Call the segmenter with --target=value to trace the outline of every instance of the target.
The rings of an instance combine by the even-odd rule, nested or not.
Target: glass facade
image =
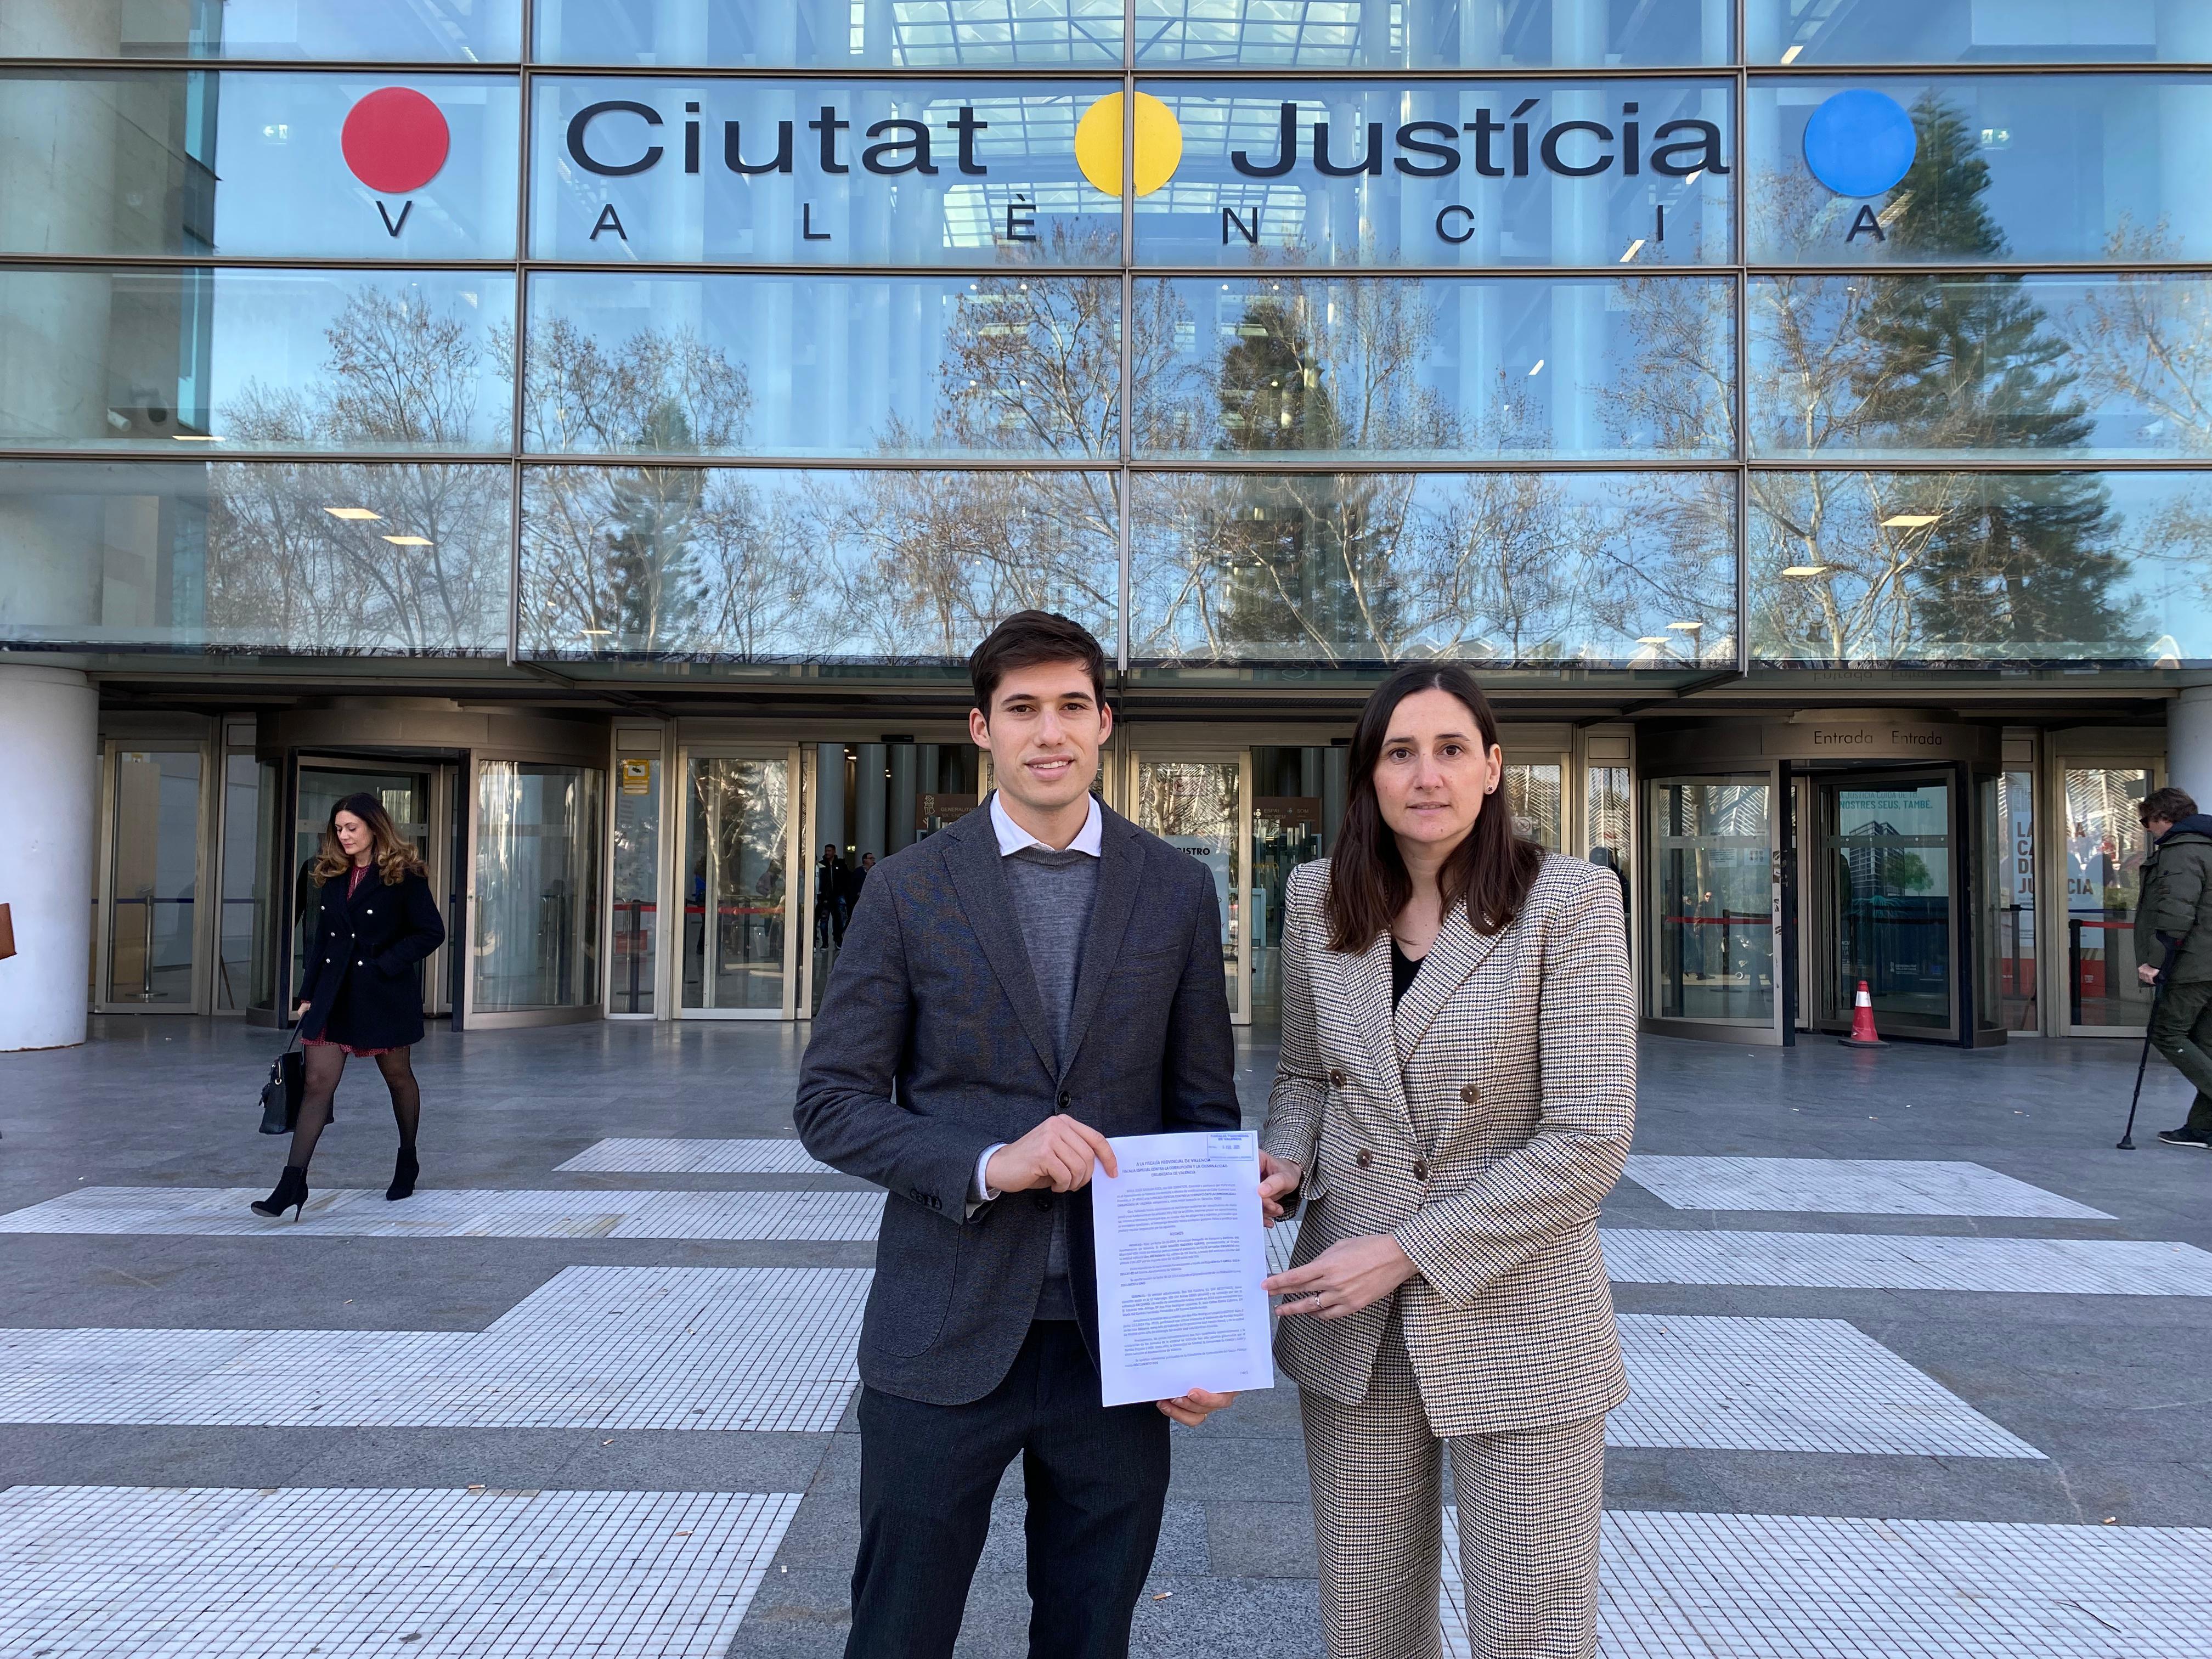
[[[823,0],[312,0],[87,8],[32,0],[0,20],[0,123],[42,134],[0,177],[0,643],[283,659],[360,652],[623,672],[947,673],[996,615],[1037,603],[1081,617],[1137,675],[1297,677],[1443,653],[1511,673],[1676,683],[1722,669],[2203,667],[2212,425],[2212,27],[2188,7],[1692,0],[897,0],[858,8]]]

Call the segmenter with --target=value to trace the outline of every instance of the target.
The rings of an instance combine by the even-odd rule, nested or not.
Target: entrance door
[[[1140,827],[1186,850],[1212,871],[1221,912],[1228,999],[1234,1023],[1250,1023],[1250,964],[1245,934],[1252,908],[1246,889],[1245,850],[1253,843],[1249,750],[1233,755],[1134,755],[1133,819]]]
[[[1781,1042],[1774,796],[1772,775],[1758,773],[1653,778],[1645,783],[1651,916],[1644,974],[1646,1001],[1652,1021],[1680,1025],[1678,1035],[1727,1037],[1736,1041]]]
[[[1814,779],[1818,845],[1814,877],[1815,1024],[1832,1031],[1850,1028],[1857,984],[1868,984],[1878,1031],[1940,1040],[1958,1036],[1957,868],[1950,773],[1896,775],[1830,775]]]
[[[299,764],[289,880],[293,887],[290,915],[291,994],[307,983],[305,949],[318,902],[318,889],[312,872],[331,814],[339,800],[356,793],[374,796],[392,818],[397,831],[425,861],[431,892],[438,896],[449,941],[416,967],[425,1014],[438,1016],[450,1012],[450,950],[458,920],[451,912],[451,835],[442,828],[450,822],[451,768],[434,764],[385,763],[359,759],[303,757]]]
[[[200,966],[204,953],[203,829],[206,811],[207,754],[195,744],[144,748],[113,743],[107,750],[106,867],[101,888],[103,921],[97,935],[94,1006],[103,1011],[196,1012],[203,1006]]]
[[[793,921],[799,896],[794,883],[800,865],[794,785],[799,768],[797,750],[748,752],[685,750],[681,761],[684,800],[678,869],[682,889],[679,1009],[686,1018],[793,1018],[799,939]]]

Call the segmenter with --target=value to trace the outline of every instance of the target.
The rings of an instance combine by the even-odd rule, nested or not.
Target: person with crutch
[[[2141,869],[2141,891],[2133,934],[2138,979],[2155,989],[2148,1024],[2148,1042],[2197,1090],[2186,1121],[2179,1127],[2159,1132],[2158,1139],[2169,1146],[2212,1150],[2212,816],[2200,814],[2193,798],[2177,787],[2153,791],[2141,804],[2137,812],[2152,845]]]

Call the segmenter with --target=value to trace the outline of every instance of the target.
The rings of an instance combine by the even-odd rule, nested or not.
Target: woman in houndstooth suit
[[[1352,740],[1347,809],[1332,858],[1293,873],[1283,930],[1282,1051],[1263,1143],[1270,1216],[1304,1201],[1293,1265],[1267,1285],[1284,1296],[1276,1358],[1300,1387],[1319,1547],[1322,1609],[1331,1659],[1431,1659],[1439,1653],[1440,1450],[1450,1453],[1470,1646],[1475,1659],[1586,1659],[1594,1653],[1605,1413],[1627,1395],[1595,1222],[1629,1150],[1635,1090],[1634,1016],[1618,884],[1612,873],[1519,839],[1499,789],[1503,761],[1492,710],[1462,669],[1423,665],[1398,672],[1369,699]]]

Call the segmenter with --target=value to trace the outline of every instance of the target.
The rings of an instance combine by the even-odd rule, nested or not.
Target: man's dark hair
[[[2197,813],[2197,805],[2192,797],[2179,788],[2169,787],[2154,791],[2146,797],[2138,808],[2139,819],[2146,824],[2154,818],[2176,823]]]
[[[1067,617],[1036,610],[1025,610],[1006,617],[974,651],[968,660],[976,708],[982,711],[988,722],[996,689],[1008,672],[1049,663],[1079,662],[1087,672],[1100,708],[1104,708],[1106,662],[1102,646],[1085,627]]]

